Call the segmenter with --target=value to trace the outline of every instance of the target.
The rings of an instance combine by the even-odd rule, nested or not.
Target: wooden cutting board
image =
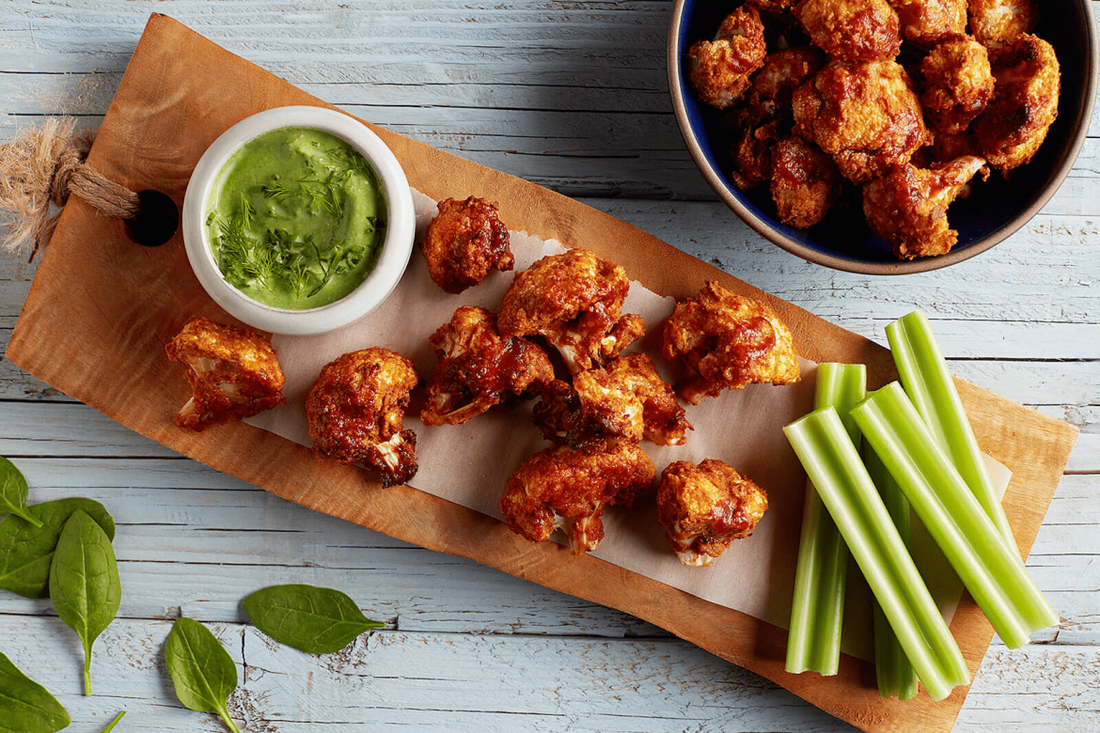
[[[787,632],[742,613],[724,608],[588,556],[574,557],[556,543],[527,543],[494,519],[408,487],[381,490],[364,470],[315,460],[306,448],[241,423],[194,434],[175,428],[173,415],[190,394],[177,366],[166,359],[163,346],[185,322],[198,315],[231,321],[206,295],[190,270],[180,234],[161,248],[143,248],[130,240],[123,222],[104,217],[74,198],[67,206],[27,299],[5,355],[24,370],[136,431],[186,455],[302,505],[430,549],[460,555],[557,590],[633,614],[778,683],[825,710],[867,731],[949,731],[968,692],[960,687],[945,701],[933,702],[925,693],[906,703],[880,698],[870,664],[845,655],[838,676],[790,675],[783,671]],[[191,171],[204,150],[221,132],[244,117],[271,107],[295,104],[328,105],[221,48],[166,16],[153,14],[101,126],[87,163],[133,190],[157,189],[181,204]],[[871,342],[760,291],[627,224],[556,193],[372,126],[400,159],[411,185],[434,199],[480,195],[496,200],[509,227],[592,250],[624,266],[631,277],[658,293],[679,298],[694,295],[706,280],[772,303],[793,332],[800,355],[813,361],[866,362],[872,387],[896,377],[888,352]],[[1076,438],[1076,429],[960,380],[959,387],[982,449],[1014,471],[1004,504],[1021,550],[1026,556],[1041,525]],[[950,625],[975,675],[994,632],[968,596]]]

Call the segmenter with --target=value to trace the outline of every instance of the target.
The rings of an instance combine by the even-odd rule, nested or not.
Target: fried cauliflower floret
[[[924,49],[930,49],[939,44],[949,41],[960,39],[966,35],[967,23],[967,0],[891,0],[891,4],[899,16],[902,38]]]
[[[766,53],[764,28],[756,8],[737,8],[724,19],[713,41],[697,41],[689,49],[686,55],[687,76],[689,84],[702,102],[721,109],[725,109],[737,103],[748,89],[750,75],[763,64]]]
[[[602,516],[607,505],[630,506],[637,494],[651,490],[656,474],[654,464],[635,443],[621,442],[612,450],[589,454],[564,446],[556,446],[534,453],[510,476],[500,507],[509,528],[529,540],[537,542],[548,539],[555,529],[562,528],[575,555],[596,550],[604,535]]]
[[[464,201],[446,199],[438,204],[439,214],[429,223],[422,247],[432,280],[446,292],[456,294],[481,283],[491,270],[510,271],[514,265],[514,257],[510,250],[508,230],[499,218],[497,206],[483,199],[471,196]]]
[[[663,354],[668,360],[683,359],[684,376],[676,388],[677,394],[690,404],[699,404],[705,396],[719,396],[723,389],[740,389],[754,383],[789,384],[800,379],[800,368],[790,332],[770,307],[758,301],[732,293],[713,282],[707,282],[696,297],[679,302],[663,328]]]
[[[325,366],[307,394],[306,405],[309,432],[315,454],[348,464],[364,461],[378,471],[383,486],[405,483],[414,476],[418,468],[415,455],[416,435],[412,430],[402,430],[403,412],[409,401],[409,392],[416,386],[418,378],[412,363],[404,357],[385,348],[373,347],[342,355]]]
[[[1044,40],[1029,34],[1018,35],[1010,44],[997,47],[990,51],[990,63],[995,80],[994,95],[985,112],[974,121],[972,128],[982,153],[993,167],[1003,174],[1030,161],[1044,140],[1051,125],[1057,116],[1060,87],[1060,67],[1053,48]]]
[[[650,356],[639,353],[619,356],[608,365],[606,370],[609,375],[636,395],[642,404],[643,434],[645,439],[662,446],[683,445],[686,441],[686,431],[693,428],[685,417],[685,411],[678,403],[673,388],[659,376]]]
[[[969,0],[970,29],[977,40],[985,46],[990,47],[1009,42],[1021,33],[1030,33],[1039,22],[1039,12],[1038,3],[1033,0]]]
[[[833,157],[842,175],[857,184],[882,176],[892,166],[907,162],[914,151],[930,141],[919,102],[905,68],[893,61],[875,61],[855,64],[829,64],[796,91],[792,100],[796,124],[795,133],[812,142]]]
[[[841,178],[832,159],[815,146],[795,136],[788,136],[778,142],[772,154],[773,166],[770,190],[780,221],[796,228],[807,228],[821,221],[838,198],[841,190]]]
[[[894,169],[886,176],[865,185],[863,189],[863,207],[869,225],[874,233],[893,247],[895,255],[903,259],[947,254],[957,242],[958,232],[950,228],[947,219],[947,209],[963,187],[986,164],[982,158],[968,155],[931,170],[919,169],[909,164]]]
[[[282,392],[285,378],[270,340],[252,330],[218,323],[204,317],[190,321],[165,347],[168,357],[189,367],[187,377],[194,395],[181,409],[174,420],[178,426],[198,431],[210,426],[255,415],[285,402]]]
[[[808,46],[785,49],[769,55],[765,60],[764,66],[752,77],[752,83],[743,105],[734,115],[734,143],[731,148],[732,169],[731,175],[735,184],[744,191],[771,179],[773,148],[789,129],[793,120],[791,98],[796,88],[812,76],[824,64],[824,56],[821,50]]]
[[[523,396],[534,387],[554,380],[553,366],[543,349],[529,340],[516,337],[505,339],[498,333],[496,316],[484,308],[473,306],[461,306],[454,312],[451,321],[440,327],[429,339],[439,361],[427,386],[427,401],[419,416],[424,425],[454,425],[463,424],[511,396]]]
[[[768,501],[765,491],[724,462],[706,458],[698,466],[687,461],[674,462],[663,470],[656,497],[659,519],[683,566],[707,567],[736,540],[749,536],[768,509]]]
[[[934,129],[948,135],[955,135],[966,129],[974,119],[986,109],[994,94],[994,81],[987,52],[984,46],[970,39],[939,44],[923,59],[920,66],[923,88],[920,98],[925,110],[925,118]]]
[[[548,440],[590,453],[616,446],[619,441],[638,443],[643,439],[643,409],[641,401],[633,392],[613,378],[604,369],[593,369],[574,375],[572,384],[557,380],[543,389],[541,401],[534,406],[533,420]]]
[[[892,59],[898,54],[901,44],[898,15],[886,0],[802,0],[794,9],[794,14],[814,45],[822,49],[834,60],[844,62],[856,62]]]
[[[583,249],[573,249],[561,254],[544,257],[516,276],[503,297],[498,319],[500,334],[506,338],[539,334],[560,352],[572,374],[606,363],[644,333],[644,320],[636,314],[621,315],[621,306],[628,292],[630,283],[623,268],[601,259],[591,252]]]
[[[619,356],[604,369],[592,369],[575,375],[571,385],[557,380],[542,391],[542,398],[533,411],[534,421],[548,440],[588,452],[612,447],[620,441],[638,443],[644,438],[661,445],[680,445],[686,442],[686,430],[691,429],[671,387],[660,377],[650,358],[645,353]]]

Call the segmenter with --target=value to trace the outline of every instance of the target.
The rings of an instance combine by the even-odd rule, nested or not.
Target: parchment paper
[[[770,507],[751,537],[737,541],[708,568],[684,567],[672,551],[659,523],[652,495],[636,502],[632,509],[611,508],[604,514],[606,537],[593,554],[614,564],[784,628],[788,628],[806,477],[782,432],[782,427],[812,409],[816,364],[802,358],[802,380],[791,386],[754,385],[685,407],[692,426],[686,445],[670,447],[642,443],[659,472],[672,461],[716,458],[726,461],[766,490]],[[496,312],[514,273],[492,273],[482,284],[457,296],[445,293],[432,282],[418,247],[396,292],[375,312],[343,329],[313,337],[274,336],[273,341],[287,377],[288,404],[247,421],[306,446],[310,445],[304,410],[305,395],[324,365],[346,352],[382,345],[413,360],[422,381],[429,378],[437,361],[427,338],[462,304],[480,305]],[[410,409],[404,425],[417,433],[420,468],[410,485],[501,520],[499,504],[508,477],[530,454],[549,446],[530,419],[531,402],[517,405],[499,406],[461,426],[425,427]],[[666,380],[675,381],[675,370],[660,356],[660,326],[671,313],[676,301],[656,295],[634,281],[622,310],[643,315],[647,328],[647,338],[627,351],[645,350]],[[961,595],[962,585],[920,528],[914,541],[928,582],[949,622]],[[541,257],[566,251],[559,242],[510,231],[511,247],[516,259],[514,272],[520,272]],[[845,651],[868,660],[872,653],[862,619],[856,619],[845,632]],[[435,202],[414,190],[419,238],[437,210]],[[1002,494],[1011,475],[990,459]]]

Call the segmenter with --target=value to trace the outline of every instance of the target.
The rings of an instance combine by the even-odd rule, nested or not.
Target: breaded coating
[[[608,374],[631,391],[641,400],[643,413],[643,434],[645,439],[662,446],[682,445],[686,443],[686,431],[693,428],[685,417],[685,411],[679,404],[671,386],[660,377],[650,357],[642,353],[619,356],[605,368]]]
[[[637,495],[651,490],[656,474],[652,460],[635,444],[621,441],[614,450],[589,454],[564,446],[555,446],[531,455],[510,477],[500,507],[509,528],[529,540],[537,542],[548,539],[556,528],[563,528],[574,555],[596,550],[604,535],[602,516],[606,505],[619,505],[629,508]]]
[[[176,415],[175,422],[180,427],[201,431],[210,426],[252,416],[286,402],[282,393],[285,377],[269,339],[250,329],[221,324],[200,316],[190,322],[165,346],[168,357],[189,367],[187,378],[193,390],[193,396]]]
[[[428,384],[426,405],[419,415],[425,425],[454,425],[463,424],[511,396],[523,396],[534,387],[554,380],[554,370],[549,358],[543,349],[529,340],[516,337],[506,339],[500,336],[495,315],[484,308],[473,306],[460,306],[454,313],[451,320],[439,328],[429,339],[434,348],[438,363]]]
[[[405,483],[414,476],[418,468],[415,455],[416,435],[410,430],[402,430],[403,412],[409,401],[409,392],[417,385],[418,377],[410,360],[385,348],[373,347],[342,355],[322,368],[319,376],[307,394],[306,405],[309,432],[315,454],[348,464],[364,461],[378,471],[383,486]]]
[[[967,31],[967,0],[889,0],[900,18],[902,39],[924,49],[931,49],[939,44],[963,38]]]
[[[922,111],[910,79],[904,68],[894,61],[875,61],[855,64],[828,64],[811,80],[797,89],[792,101],[796,123],[795,133],[812,142],[833,157],[842,175],[857,184],[882,176],[891,166],[906,163],[915,150],[931,141],[924,123]]]
[[[924,107],[926,120],[935,130],[950,135],[958,134],[967,128],[973,120],[985,110],[994,94],[994,81],[987,52],[984,46],[970,38],[937,45],[922,61],[920,67],[923,89],[920,99]]]
[[[573,249],[561,254],[544,257],[516,276],[503,297],[498,317],[499,332],[506,338],[539,334],[560,352],[570,372],[575,373],[606,363],[644,333],[644,320],[636,314],[621,315],[621,307],[631,285],[622,267],[604,260],[587,250]]]
[[[548,440],[590,453],[615,447],[620,441],[638,443],[644,438],[643,404],[635,393],[602,369],[591,369],[575,375],[571,384],[559,380],[552,383],[543,390],[541,400],[534,407],[533,420]]]
[[[800,368],[790,332],[770,307],[761,302],[732,293],[713,282],[707,282],[696,297],[679,302],[663,328],[663,354],[668,360],[683,359],[684,375],[676,390],[679,397],[692,404],[699,404],[705,396],[719,396],[723,389],[740,389],[752,383],[790,384],[800,379]]]
[[[985,46],[990,47],[1009,42],[1021,33],[1030,33],[1039,23],[1039,6],[1035,0],[969,0],[970,29],[975,38]]]
[[[1060,68],[1054,50],[1048,42],[1033,35],[1023,33],[1007,44],[990,50],[990,62],[995,81],[994,95],[985,112],[974,121],[972,128],[982,153],[991,165],[1003,174],[1029,162],[1045,139],[1050,126],[1057,116],[1060,87]]]
[[[724,462],[713,459],[706,459],[697,465],[684,461],[675,462],[666,467],[662,474],[656,497],[659,519],[682,564],[688,566],[707,567],[736,540],[749,536],[768,509],[768,501],[765,491]]]
[[[947,209],[963,187],[986,163],[981,157],[966,156],[930,170],[919,169],[909,164],[895,168],[886,176],[866,184],[863,189],[863,207],[869,225],[874,233],[893,247],[895,255],[901,259],[947,254],[957,242],[958,232],[950,228],[947,219]]]
[[[770,189],[779,220],[784,223],[797,228],[807,228],[821,221],[838,198],[841,191],[841,177],[832,159],[811,143],[794,136],[788,136],[778,142],[773,152],[773,168]]]
[[[722,23],[713,41],[696,41],[689,49],[686,55],[687,80],[702,102],[724,110],[737,103],[748,89],[750,75],[763,64],[766,53],[764,30],[758,11],[754,8],[749,7],[735,9]]]
[[[772,156],[775,143],[785,135],[793,122],[791,99],[795,89],[811,77],[824,64],[824,53],[810,45],[782,50],[767,56],[762,68],[754,75],[743,105],[733,113],[734,141],[731,151],[733,166],[731,177],[740,189],[747,190],[772,178]]]
[[[814,45],[824,50],[832,60],[849,63],[892,59],[898,54],[901,44],[899,16],[886,0],[801,0],[794,9],[794,14]]]
[[[446,292],[456,294],[481,283],[491,270],[510,271],[514,265],[514,257],[510,250],[508,230],[500,220],[496,204],[471,196],[464,201],[446,199],[438,204],[439,214],[429,223],[422,247],[432,280]]]

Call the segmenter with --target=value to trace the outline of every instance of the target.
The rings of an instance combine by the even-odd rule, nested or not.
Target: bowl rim
[[[293,105],[273,108],[246,117],[225,130],[204,152],[195,167],[185,193],[182,215],[182,226],[185,249],[194,273],[210,297],[232,316],[249,325],[272,333],[292,335],[313,335],[341,328],[361,318],[380,305],[396,288],[409,262],[414,245],[415,215],[412,194],[404,171],[389,147],[362,122],[343,112],[325,107],[305,105]],[[204,222],[206,205],[212,188],[227,159],[246,143],[267,132],[290,127],[304,127],[330,133],[348,142],[370,162],[380,180],[387,207],[386,233],[375,267],[351,293],[329,304],[309,309],[285,309],[262,304],[250,298],[224,279],[215,261]]]
[[[1030,205],[1011,220],[976,244],[938,256],[898,262],[862,262],[818,251],[779,232],[755,214],[736,197],[711,165],[690,122],[683,87],[680,83],[682,68],[679,51],[684,24],[685,7],[688,0],[675,0],[669,23],[668,40],[666,47],[668,85],[678,126],[691,156],[707,183],[723,202],[757,233],[783,249],[808,261],[838,270],[861,274],[888,275],[910,274],[940,269],[981,254],[1019,230],[1042,209],[1060,187],[1074,165],[1087,136],[1097,94],[1100,53],[1096,23],[1091,0],[1078,0],[1086,17],[1087,72],[1084,107],[1066,156],[1051,177],[1051,182]]]

